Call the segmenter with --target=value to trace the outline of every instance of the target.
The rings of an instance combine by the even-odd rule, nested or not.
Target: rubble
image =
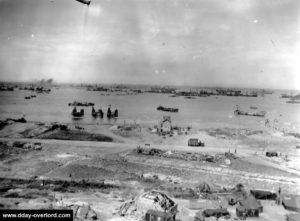
[[[23,116],[22,118],[16,119],[8,118],[5,120],[10,121],[11,121],[19,123],[26,123],[27,122],[25,118]]]
[[[93,220],[99,220],[98,217],[97,213],[91,208],[90,204],[84,203],[80,204],[76,204],[64,205],[64,201],[62,199],[58,200],[56,198],[57,204],[54,208],[59,209],[71,209],[73,212],[73,219],[74,221]]]
[[[15,142],[14,145],[14,147],[22,148],[28,150],[42,150],[42,144],[40,143],[31,143],[19,142]]]
[[[131,199],[121,205],[118,211],[119,214],[123,216],[128,215],[137,215],[141,217],[145,215],[147,211],[153,209],[157,211],[167,212],[176,215],[177,211],[177,204],[165,193],[161,191],[156,190],[152,190],[142,194],[134,199]]]
[[[219,208],[221,209],[207,209],[203,211],[203,215],[206,217],[210,217],[213,216],[219,218],[223,216],[230,217],[230,214],[227,209],[223,208]]]
[[[201,183],[198,187],[196,187],[199,191],[201,193],[212,193],[212,190],[210,186],[205,182]]]
[[[174,190],[172,191],[174,198],[187,199],[198,199],[199,197],[199,196],[196,191],[192,188],[187,188],[177,187],[179,188],[174,188]]]
[[[44,133],[56,130],[68,131],[69,130],[68,125],[63,124],[59,124],[55,123],[51,125],[48,130],[44,131]]]
[[[30,143],[18,141],[12,142],[7,142],[3,141],[1,142],[0,143],[0,158],[4,159],[5,158],[12,157],[10,156],[16,155],[27,152],[31,150],[38,150],[38,151],[42,150],[43,147],[41,143]]]
[[[150,146],[146,146],[144,147],[138,146],[136,150],[138,154],[148,155],[166,158],[174,159],[178,159],[188,161],[198,161],[215,163],[218,162],[223,162],[227,164],[227,165],[231,165],[231,160],[233,159],[237,159],[237,157],[233,154],[229,153],[212,155],[206,153],[192,152],[181,151],[171,150],[163,150],[155,148],[150,148]]]

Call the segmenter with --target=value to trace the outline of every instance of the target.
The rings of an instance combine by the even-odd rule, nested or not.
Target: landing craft
[[[92,1],[82,0],[75,0],[81,3],[85,4],[89,6],[91,2]]]

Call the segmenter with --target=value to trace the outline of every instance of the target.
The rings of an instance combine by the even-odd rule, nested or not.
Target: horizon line
[[[243,87],[239,86],[222,86],[218,85],[212,86],[204,86],[198,85],[200,86],[192,85],[183,85],[161,84],[157,84],[149,83],[151,84],[139,83],[97,83],[83,82],[79,83],[77,82],[58,82],[54,81],[50,84],[53,85],[86,85],[84,86],[91,85],[104,85],[111,86],[115,85],[136,86],[161,87],[179,87],[200,88],[220,88],[249,89],[271,90],[282,90],[295,91],[299,91],[300,89],[300,88],[296,89],[284,88],[280,88],[260,87],[251,87],[247,86]],[[0,80],[0,83],[17,84],[36,84],[40,81],[43,80],[49,80],[47,79],[39,79],[41,80],[23,81],[14,81]]]

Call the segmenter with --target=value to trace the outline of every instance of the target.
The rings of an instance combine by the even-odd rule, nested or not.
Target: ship
[[[291,99],[291,100],[285,102],[288,103],[293,103],[300,104],[300,100],[295,100]]]
[[[112,110],[111,112],[110,104],[107,111],[107,118],[110,118],[108,119],[113,118],[117,118],[118,116],[118,111],[116,108],[114,112]]]
[[[73,102],[68,104],[68,106],[94,106],[94,103],[90,102],[79,102],[75,101]]]
[[[281,98],[292,98],[293,96],[294,95],[283,94],[282,93]]]
[[[94,108],[93,106],[92,109],[92,113],[91,113],[93,117],[98,117],[103,118],[104,114],[101,108],[100,109],[99,108],[97,112]]]
[[[75,117],[80,117],[84,116],[84,109],[82,109],[79,111],[78,112],[75,106],[74,109],[73,109],[71,114]]]
[[[157,110],[161,111],[172,112],[177,112],[180,110],[177,108],[171,108],[160,106],[159,107],[158,105]]]
[[[235,111],[234,112],[235,115],[241,115],[250,116],[263,117],[267,114],[266,113],[265,111],[253,112],[248,112],[240,110],[238,106],[237,106]]]

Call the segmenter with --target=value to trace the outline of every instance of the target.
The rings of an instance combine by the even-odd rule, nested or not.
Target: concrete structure
[[[159,124],[159,133],[162,134],[170,134],[172,130],[172,126],[171,117],[169,116],[163,116],[163,118],[161,122]]]

